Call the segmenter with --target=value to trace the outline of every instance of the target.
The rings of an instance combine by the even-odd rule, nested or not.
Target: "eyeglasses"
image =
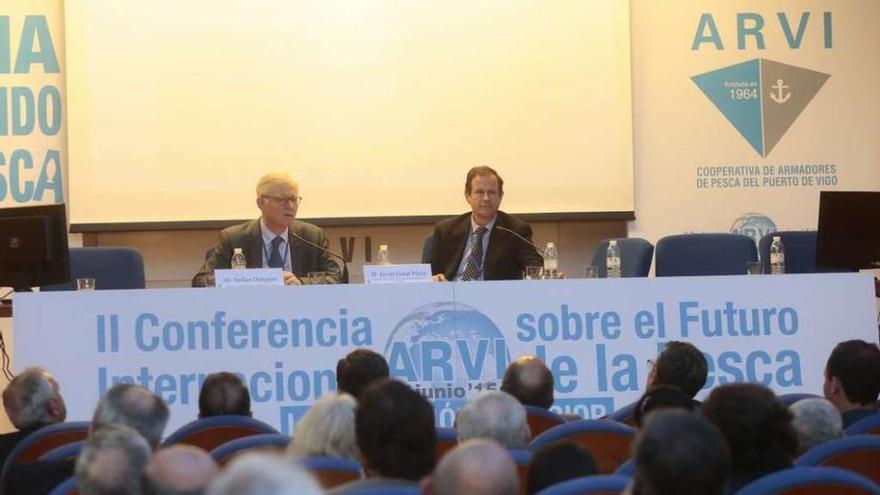
[[[262,195],[261,198],[271,199],[275,202],[280,205],[286,205],[289,203],[294,203],[292,204],[297,205],[304,199],[300,196],[278,196]]]

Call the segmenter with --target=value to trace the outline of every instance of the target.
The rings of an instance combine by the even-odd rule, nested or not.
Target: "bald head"
[[[439,495],[456,495],[460,494],[483,495],[508,495],[518,493],[518,480],[516,467],[508,451],[492,440],[476,439],[463,442],[442,458],[430,480],[423,485],[423,490],[426,494]]]
[[[157,451],[148,464],[144,472],[143,495],[198,495],[203,493],[208,485],[218,472],[217,464],[205,451],[196,447],[187,445],[176,445]]]
[[[502,383],[501,390],[514,396],[524,405],[528,405],[548,409],[552,406],[554,400],[553,389],[553,375],[547,366],[534,355],[524,355],[512,362],[505,372]]]

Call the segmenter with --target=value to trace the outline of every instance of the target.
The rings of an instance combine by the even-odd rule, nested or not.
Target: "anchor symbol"
[[[784,90],[789,88],[789,86],[784,84],[784,82],[782,79],[778,79],[776,85],[771,86],[771,90],[772,89],[776,90],[776,93],[770,93],[770,98],[777,103],[782,104],[789,100],[791,96],[791,92],[784,92]]]

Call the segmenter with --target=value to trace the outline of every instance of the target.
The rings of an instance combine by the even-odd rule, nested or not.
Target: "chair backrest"
[[[342,485],[326,492],[329,495],[420,495],[420,488],[417,483],[400,480],[393,480],[372,478],[372,479],[359,480]]]
[[[778,401],[787,407],[803,399],[814,398],[823,398],[817,395],[806,393],[789,393],[785,394],[781,394],[777,396]]]
[[[801,467],[820,466],[841,468],[864,476],[872,480],[876,483],[880,483],[880,437],[869,435],[858,435],[845,437],[824,442],[803,454],[795,461],[794,466]]]
[[[656,263],[655,272],[657,277],[668,276],[732,275],[745,274],[747,261],[757,261],[757,251],[754,241],[746,235],[722,233],[711,234],[710,233],[674,235],[661,238],[656,245]]]
[[[841,469],[826,467],[796,467],[775,472],[758,479],[740,489],[735,495],[875,495],[880,494],[880,488],[870,480],[856,474]]]
[[[861,435],[880,435],[880,412],[878,412],[865,417],[857,421],[848,427],[844,432],[846,436]]]
[[[527,421],[533,438],[551,428],[566,423],[565,419],[553,412],[539,407],[526,405]]]
[[[634,475],[635,467],[634,459],[632,457],[619,466],[617,470],[613,473],[616,475],[631,477]]]
[[[508,449],[516,467],[519,485],[519,493],[522,495],[527,495],[528,491],[528,486],[529,466],[533,451],[525,449]]]
[[[432,254],[432,246],[434,235],[432,234],[425,238],[423,243],[423,247],[421,261],[423,263],[430,263]]]
[[[211,457],[222,467],[232,461],[236,456],[244,453],[257,451],[277,453],[286,450],[291,438],[279,433],[262,434],[252,435],[232,440],[221,445],[210,452]]]
[[[79,494],[75,476],[69,478],[60,484],[53,488],[49,495],[75,495]]]
[[[437,427],[436,430],[437,439],[436,450],[436,458],[437,462],[458,444],[457,430],[450,428]]]
[[[630,452],[635,430],[627,426],[611,420],[581,420],[567,423],[550,429],[534,438],[529,445],[529,450],[535,450],[543,446],[560,441],[570,441],[586,447],[593,454],[599,474],[611,474],[630,457]]]
[[[613,475],[593,475],[565,481],[551,486],[536,493],[539,495],[618,495],[626,488],[630,480],[628,477]]]
[[[87,247],[83,248],[70,248],[70,262],[71,280],[67,283],[50,285],[41,287],[41,291],[63,291],[76,290],[76,278],[95,278],[95,290],[138,289],[145,289],[145,278],[143,258],[137,250],[131,248],[111,247]]]
[[[310,472],[321,485],[324,490],[326,490],[362,479],[362,468],[360,464],[354,461],[347,459],[332,457],[309,457],[296,460],[301,466]]]
[[[60,446],[45,453],[39,457],[38,461],[52,461],[66,459],[70,459],[78,457],[84,445],[85,441],[79,441]]]
[[[15,464],[37,461],[43,455],[52,450],[67,444],[85,440],[88,434],[90,423],[83,421],[59,423],[46,426],[33,432],[19,442],[6,458],[0,478],[5,479],[8,471]]]
[[[224,415],[198,419],[181,427],[171,435],[163,443],[163,447],[178,444],[185,444],[197,446],[209,452],[222,445],[232,440],[253,435],[270,433],[279,435],[279,432],[269,425],[261,421],[246,416],[234,415]]]
[[[634,414],[638,401],[626,405],[616,410],[608,416],[608,419],[621,423],[634,428],[636,427]]]
[[[648,240],[640,238],[615,238],[620,249],[621,261],[621,277],[648,277],[653,259],[654,247]],[[593,254],[591,264],[597,267],[600,278],[606,278],[607,274],[606,263],[606,255],[610,239],[606,239],[598,245]]]
[[[759,242],[759,250],[763,273],[770,273],[769,258],[770,245],[774,236],[780,236],[784,248],[786,273],[814,273],[846,271],[852,270],[830,270],[816,267],[816,249],[817,231],[780,231],[764,235]]]

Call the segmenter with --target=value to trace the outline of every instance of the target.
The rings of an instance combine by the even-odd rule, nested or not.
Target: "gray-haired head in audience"
[[[150,458],[151,450],[143,436],[133,429],[117,424],[110,424],[102,427],[91,434],[86,441],[76,463],[75,471],[79,493],[83,495],[116,495],[141,493],[141,475]]]
[[[248,494],[271,495],[316,495],[324,492],[310,474],[285,457],[269,454],[255,453],[240,456],[211,483],[207,491],[207,495],[235,495]]]
[[[147,465],[143,475],[143,495],[201,495],[218,472],[217,464],[205,451],[197,447],[188,445],[175,445],[157,451]]]
[[[313,405],[309,409],[305,416],[298,422],[288,449],[288,453],[295,457],[330,456],[355,460],[359,460],[359,453],[356,442],[355,429],[355,409],[357,404],[354,398],[347,394],[327,393]]]
[[[169,409],[162,399],[143,387],[137,385],[121,383],[112,387],[99,402],[93,416],[92,425],[93,431],[110,424],[120,424],[133,429],[140,433],[153,448],[158,448],[161,438],[169,417]]]
[[[506,448],[520,449],[525,448],[530,438],[530,430],[527,423],[527,415],[524,407],[516,398],[504,392],[496,391],[487,391],[479,394],[472,398],[458,413],[456,417],[456,428],[461,441],[478,438],[485,438],[494,440]]]
[[[793,416],[792,423],[797,435],[799,453],[803,453],[820,444],[829,440],[840,438],[843,434],[843,424],[841,415],[832,402],[822,398],[807,398],[795,402],[788,408]]]
[[[52,375],[45,369],[41,367],[29,367],[17,375],[8,385],[3,394],[3,404],[10,422],[19,430],[35,429],[45,425],[63,422],[66,418],[66,406],[60,394],[60,387]]]
[[[506,495],[519,493],[518,480],[516,467],[508,451],[494,441],[485,439],[474,439],[465,441],[446,454],[438,464],[433,475],[422,482],[422,492],[426,495]]]

